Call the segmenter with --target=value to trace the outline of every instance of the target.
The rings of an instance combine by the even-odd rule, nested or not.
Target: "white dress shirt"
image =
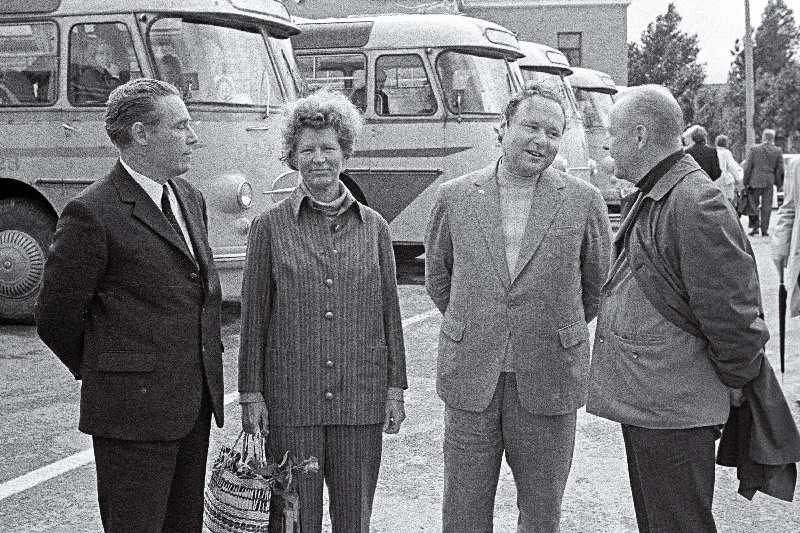
[[[160,211],[161,209],[161,200],[163,192],[163,185],[150,178],[139,173],[132,169],[124,160],[120,159],[121,164],[138,185],[140,185],[145,192],[153,201]],[[168,199],[174,215],[177,220],[182,232],[185,241],[193,258],[195,254],[193,247],[188,231],[185,219],[183,215],[171,184],[167,183]]]

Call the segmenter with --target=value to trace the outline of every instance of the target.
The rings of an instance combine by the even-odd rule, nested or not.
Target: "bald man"
[[[741,388],[758,375],[768,332],[759,314],[759,283],[748,240],[733,208],[692,157],[682,151],[683,113],[672,95],[663,86],[649,85],[632,88],[611,109],[608,147],[616,165],[618,177],[634,182],[640,190],[626,200],[621,227],[615,239],[615,261],[604,287],[591,365],[587,412],[621,423],[637,522],[641,532],[716,532],[712,508],[715,466],[715,442],[719,435],[718,427],[727,421],[731,403],[741,403]]]

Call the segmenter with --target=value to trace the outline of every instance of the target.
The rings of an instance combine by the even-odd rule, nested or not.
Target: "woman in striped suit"
[[[279,456],[288,451],[299,458],[318,457],[322,474],[300,476],[300,511],[303,533],[321,532],[323,476],[329,488],[332,533],[367,532],[381,458],[382,432],[397,433],[405,416],[402,391],[407,387],[404,347],[392,247],[387,222],[375,211],[357,202],[338,177],[353,151],[362,116],[342,94],[322,91],[301,100],[286,110],[282,152],[287,165],[300,172],[300,184],[289,197],[264,211],[253,223],[250,231],[242,294],[242,326],[239,365],[239,385],[243,429],[249,433],[268,432],[271,451]]]

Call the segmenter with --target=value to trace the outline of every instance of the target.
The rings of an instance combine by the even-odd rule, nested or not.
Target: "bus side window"
[[[134,77],[141,77],[141,72],[130,35],[123,23],[104,23],[102,24],[85,24],[73,26],[70,32],[70,40],[68,96],[71,103],[78,105],[104,105],[111,91]]]
[[[424,116],[434,114],[437,110],[437,104],[430,81],[420,56],[412,53],[402,55],[383,55],[377,59],[375,69],[375,111],[378,115],[405,116]]]
[[[297,64],[304,79],[312,91],[324,87],[342,92],[347,95],[356,107],[365,113],[367,99],[365,77],[366,62],[363,54],[339,54],[335,55],[297,56]]]
[[[43,23],[7,24],[0,24],[0,40],[5,44],[0,51],[0,107],[47,105],[54,103],[56,97],[57,41],[57,30],[55,24],[48,22]]]

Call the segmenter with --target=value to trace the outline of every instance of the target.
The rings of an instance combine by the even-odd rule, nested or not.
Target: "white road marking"
[[[40,484],[53,478],[90,463],[94,461],[93,449],[89,448],[28,473],[0,484],[0,501]],[[440,313],[436,308],[413,316],[402,321],[403,326],[408,327]],[[225,405],[232,403],[238,399],[238,392],[230,392],[223,397]]]

